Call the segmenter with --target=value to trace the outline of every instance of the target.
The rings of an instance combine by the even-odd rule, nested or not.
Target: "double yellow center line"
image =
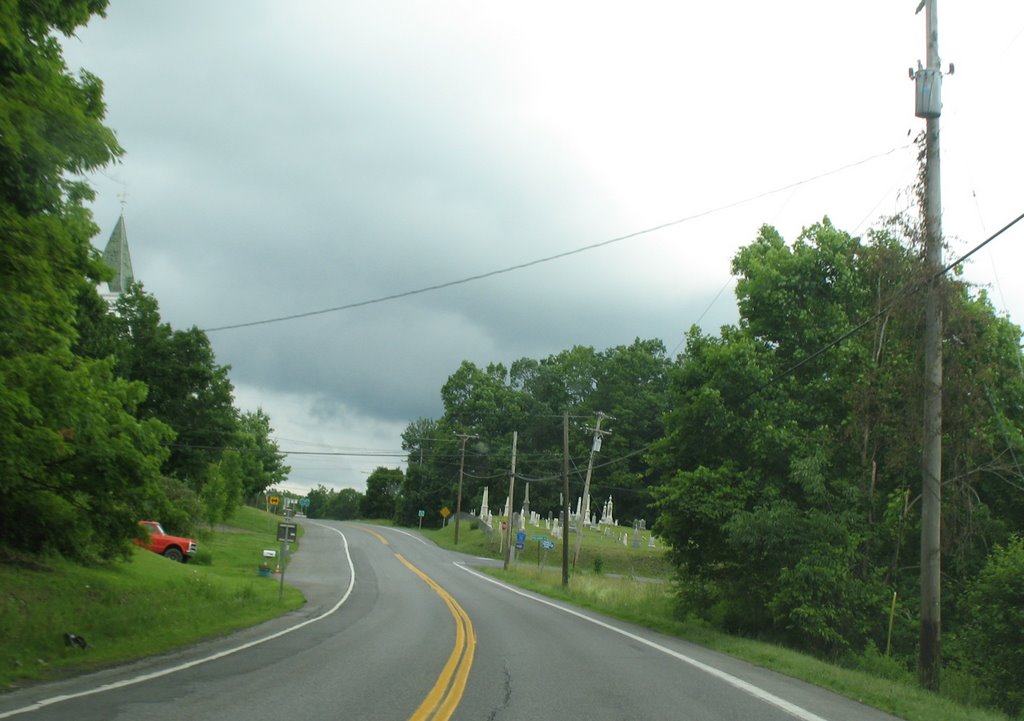
[[[449,593],[400,554],[394,553],[397,559],[435,591],[445,602],[455,621],[456,631],[455,645],[436,682],[421,704],[408,721],[448,721],[462,699],[475,652],[476,638],[472,623],[467,614]],[[362,528],[376,537],[385,545],[390,545],[386,538],[372,530]]]
[[[445,601],[456,623],[456,639],[454,647],[434,686],[410,718],[410,721],[448,721],[455,710],[463,695],[475,652],[476,638],[472,624],[467,614],[446,590],[396,552],[397,559],[426,583]]]

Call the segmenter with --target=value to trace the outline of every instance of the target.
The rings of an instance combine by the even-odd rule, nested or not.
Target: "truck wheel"
[[[180,562],[184,562],[184,556],[182,552],[179,548],[173,546],[168,548],[162,553],[165,557],[173,561]]]

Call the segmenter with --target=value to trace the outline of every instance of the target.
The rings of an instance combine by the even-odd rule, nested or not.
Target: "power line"
[[[923,289],[932,279],[946,274],[964,262],[1024,219],[1024,211],[1007,224],[965,253],[930,276],[899,291],[886,306],[849,330],[789,367],[749,393],[748,398],[771,387],[803,366],[855,335],[890,310],[897,303]],[[372,451],[341,451],[331,452],[278,450],[278,454],[287,455],[382,457],[407,458],[410,452]],[[654,444],[647,445],[596,465],[595,469],[617,464],[650,450]],[[517,473],[519,478],[537,483],[542,483],[561,480],[561,475],[532,477]],[[185,444],[170,444],[175,447],[184,447],[223,450],[224,446],[192,446]],[[492,476],[478,476],[466,473],[471,477],[481,481],[504,476],[503,472]],[[419,438],[418,441],[438,441],[451,439]],[[456,456],[444,456],[450,460]],[[543,453],[539,456],[543,461]]]
[[[808,178],[671,221],[627,234],[552,255],[499,269],[420,288],[338,306],[254,321],[226,325],[203,329],[208,333],[288,321],[363,307],[423,294],[517,271],[608,246],[699,219],[811,183],[909,148],[913,144],[905,144]]]
[[[931,275],[897,293],[885,307],[837,338],[822,346],[813,353],[774,376],[767,382],[751,391],[745,398],[751,397],[766,390],[808,363],[840,344],[862,330],[872,322],[886,313],[898,302],[922,290],[932,279],[945,275],[1024,219],[1024,213],[1022,213],[964,254]],[[655,445],[651,443],[594,467],[599,468],[616,464],[635,456],[647,452]],[[552,475],[531,479],[531,482],[543,482],[559,480],[559,476]]]

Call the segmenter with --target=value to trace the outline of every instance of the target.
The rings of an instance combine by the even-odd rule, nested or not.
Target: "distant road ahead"
[[[307,521],[301,550],[294,558],[285,580],[302,588],[309,602],[300,610],[262,626],[180,652],[58,683],[42,685],[0,696],[0,718],[57,721],[390,721],[455,719],[461,721],[558,720],[621,721],[684,719],[688,721],[890,721],[894,718],[804,683],[732,659],[700,647],[510,588],[472,570],[475,559],[442,550],[411,531],[346,523]]]

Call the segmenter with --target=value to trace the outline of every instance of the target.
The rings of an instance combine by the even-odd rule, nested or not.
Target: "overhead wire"
[[[894,295],[892,300],[883,308],[838,337],[822,346],[814,352],[775,375],[765,383],[751,391],[745,398],[749,398],[766,390],[808,363],[834,348],[855,335],[881,316],[890,311],[896,303],[924,289],[933,280],[945,275],[1024,219],[1024,211],[1004,226],[955,260],[916,283],[910,285]],[[655,445],[651,443],[623,455],[594,466],[595,469],[612,465],[648,451]],[[537,481],[549,481],[562,477],[553,475],[538,478]]]
[[[746,399],[762,392],[820,356],[844,342],[887,313],[900,301],[924,289],[932,281],[947,274],[1023,220],[1023,212],[968,251],[923,279],[904,288],[895,294],[888,304],[849,330],[787,368],[747,394]],[[300,451],[278,450],[281,455],[380,457],[407,458],[410,452],[372,451]],[[646,452],[653,447],[653,443],[595,465],[595,470],[619,463]],[[516,473],[516,478],[525,481],[543,483],[562,479],[561,473],[543,476],[528,476]],[[487,476],[467,475],[478,480],[487,480],[506,476],[503,472]],[[170,444],[176,447],[186,447],[206,449],[223,448],[211,446],[190,446],[186,444]],[[577,476],[580,472],[574,458],[572,462]],[[612,490],[633,491],[644,490],[619,488]],[[450,439],[417,439],[418,440],[441,441]]]
[[[332,307],[253,321],[218,326],[204,329],[205,333],[223,331],[289,321],[364,307],[445,289],[525,269],[612,245],[696,220],[802,186],[888,156],[912,146],[912,144],[904,144],[828,171],[738,200],[657,225],[559,253],[490,271],[415,289]]]

